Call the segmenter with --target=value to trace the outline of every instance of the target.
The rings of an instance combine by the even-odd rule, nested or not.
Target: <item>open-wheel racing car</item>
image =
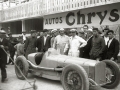
[[[103,87],[108,89],[112,89],[118,86],[119,84],[120,77],[120,73],[119,66],[113,61],[108,60],[100,61],[100,62],[98,61],[87,59],[75,57],[68,56],[66,55],[62,55],[58,54],[56,50],[52,48],[49,48],[47,52],[43,53],[41,52],[33,53],[28,55],[28,60],[23,56],[19,56],[17,57],[15,62],[17,66],[15,66],[15,70],[16,74],[19,79],[25,79],[24,77],[19,70],[19,68],[26,77],[27,77],[27,73],[31,73],[38,76],[54,80],[60,80],[64,89],[65,90],[89,90],[90,87],[93,86],[99,85]],[[18,65],[18,69],[17,67]]]

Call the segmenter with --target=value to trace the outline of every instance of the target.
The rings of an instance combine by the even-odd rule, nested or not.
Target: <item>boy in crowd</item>
[[[25,54],[24,51],[24,42],[23,44],[24,40],[23,42],[23,36],[19,36],[18,41],[19,39],[19,43],[14,46],[14,47],[17,51],[17,56],[24,55]]]

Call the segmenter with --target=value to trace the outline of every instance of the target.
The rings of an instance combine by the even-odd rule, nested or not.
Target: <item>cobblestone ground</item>
[[[32,89],[25,89],[23,88],[28,88],[31,86],[24,80],[20,80],[16,77],[14,69],[14,65],[8,65],[7,67],[8,81],[4,83],[1,83],[0,81],[0,90],[24,90],[22,89],[27,90],[34,90]],[[35,80],[33,79],[36,78],[37,82],[36,80],[36,84],[38,88],[37,90],[63,90],[61,83],[58,81],[54,81],[43,78],[37,77],[30,74],[28,76],[28,80],[31,81]],[[96,88],[98,89],[93,89],[96,90],[107,90],[109,89],[98,88],[100,89]],[[110,89],[113,90],[120,90],[120,85],[115,89]],[[0,77],[1,79],[1,75]]]

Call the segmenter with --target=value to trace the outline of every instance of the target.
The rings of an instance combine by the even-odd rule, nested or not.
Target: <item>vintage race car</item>
[[[22,74],[22,73],[26,76],[26,78],[28,73],[31,73],[38,76],[54,80],[60,80],[64,89],[65,90],[90,90],[88,89],[92,86],[99,85],[103,87],[108,89],[112,89],[118,86],[119,84],[120,77],[120,73],[119,66],[114,61],[106,60],[102,61],[98,61],[87,59],[75,57],[73,57],[65,55],[60,55],[55,49],[51,48],[46,52],[44,53],[40,52],[34,53],[28,55],[28,60],[23,56],[18,56],[15,62],[17,66],[15,66],[15,68],[16,76],[20,79],[25,79],[23,75]],[[21,74],[20,69],[22,72]]]

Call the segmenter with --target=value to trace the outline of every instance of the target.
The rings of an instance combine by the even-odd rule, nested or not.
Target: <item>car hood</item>
[[[63,67],[69,64],[78,64],[82,66],[95,66],[98,62],[95,60],[88,59],[77,57],[70,56],[62,55],[58,55],[57,59],[58,61],[58,66],[62,66]]]

